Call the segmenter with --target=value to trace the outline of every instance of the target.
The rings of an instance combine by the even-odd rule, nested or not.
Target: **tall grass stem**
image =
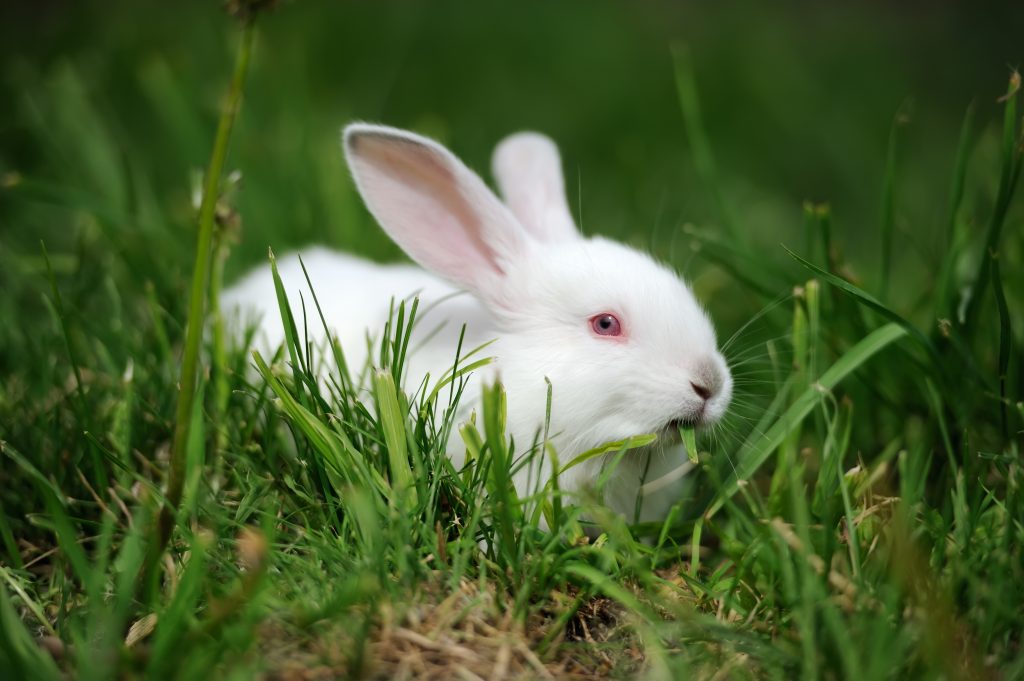
[[[148,566],[150,571],[169,540],[186,478],[186,453],[195,397],[207,297],[207,289],[212,259],[215,211],[220,189],[220,182],[227,155],[229,139],[240,105],[244,82],[251,55],[254,33],[254,22],[249,17],[244,22],[230,89],[219,119],[213,150],[205,178],[199,217],[199,230],[192,282],[184,352],[175,420],[175,425],[165,501],[158,520],[157,533],[152,544]]]

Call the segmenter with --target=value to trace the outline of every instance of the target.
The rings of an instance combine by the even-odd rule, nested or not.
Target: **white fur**
[[[473,375],[464,406],[473,408],[483,384],[500,377],[507,394],[508,428],[521,450],[533,442],[545,420],[547,377],[553,386],[550,435],[563,463],[591,448],[636,434],[660,433],[660,443],[625,456],[605,491],[605,504],[632,519],[641,486],[687,464],[685,453],[669,423],[678,419],[707,424],[720,419],[730,401],[732,381],[710,322],[688,287],[674,272],[634,249],[600,237],[585,238],[576,230],[566,202],[557,147],[537,133],[520,133],[501,142],[495,153],[493,168],[508,205],[501,202],[472,171],[439,144],[409,132],[381,126],[354,123],[344,130],[345,153],[360,193],[386,232],[420,265],[381,265],[318,247],[301,253],[329,325],[341,342],[351,367],[361,367],[367,358],[366,333],[379,333],[387,318],[390,299],[419,295],[424,313],[414,334],[406,386],[417,387],[428,372],[435,379],[451,366],[461,326],[468,325],[464,350],[497,338],[485,352],[497,361]],[[243,278],[223,295],[223,307],[262,316],[258,346],[266,353],[284,341],[269,267],[263,266]],[[570,469],[559,478],[560,488],[574,493],[595,482],[606,460],[603,456]],[[679,497],[679,480],[643,499],[639,519],[659,519]],[[294,311],[302,310],[298,292],[307,288],[296,254],[277,262]],[[621,338],[600,337],[592,332],[589,319],[604,312],[617,315],[625,332]],[[514,480],[521,495],[530,494],[552,474],[546,464],[543,475],[522,470]],[[305,300],[311,336],[321,338],[322,332],[308,291]],[[448,452],[457,466],[465,459],[461,440],[453,437]],[[692,385],[711,387],[714,394],[705,402]],[[422,343],[442,323],[443,330]]]

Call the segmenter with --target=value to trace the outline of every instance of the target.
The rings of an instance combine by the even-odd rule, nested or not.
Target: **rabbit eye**
[[[621,327],[621,323],[617,317],[608,313],[603,313],[593,317],[590,321],[591,327],[595,334],[603,336],[620,336],[622,332]]]

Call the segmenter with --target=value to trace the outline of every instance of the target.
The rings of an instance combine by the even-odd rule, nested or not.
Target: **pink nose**
[[[705,386],[691,381],[690,384],[695,393],[700,397],[705,400],[711,399],[712,394],[712,390]]]

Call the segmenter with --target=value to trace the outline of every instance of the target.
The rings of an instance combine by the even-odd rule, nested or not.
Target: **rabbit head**
[[[732,381],[708,317],[686,284],[671,270],[641,252],[611,240],[580,235],[568,208],[557,147],[546,136],[520,132],[504,140],[494,152],[493,169],[504,203],[454,155],[435,142],[409,132],[377,125],[351,124],[344,131],[344,149],[357,186],[371,213],[394,241],[420,265],[476,296],[493,316],[499,329],[498,368],[508,396],[509,428],[528,440],[545,418],[546,377],[553,386],[551,429],[564,456],[614,440],[653,431],[670,437],[681,423],[707,425],[721,418],[730,400]]]

